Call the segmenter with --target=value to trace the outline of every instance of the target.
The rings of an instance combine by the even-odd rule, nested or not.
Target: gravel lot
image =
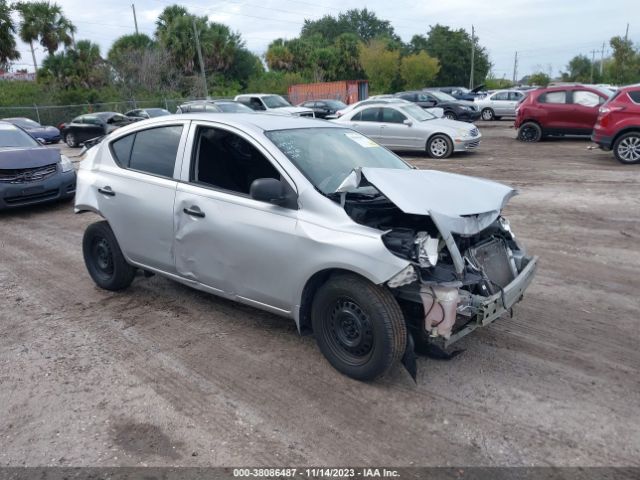
[[[505,318],[463,340],[459,345],[467,350],[450,362],[420,358],[417,386],[400,366],[376,383],[359,383],[338,374],[321,355],[311,337],[299,338],[293,322],[186,288],[161,277],[137,278],[129,290],[116,294],[97,289],[85,270],[80,246],[84,228],[97,218],[90,214],[74,216],[70,202],[0,214],[0,465],[92,465],[271,466],[304,465],[495,465],[640,466],[640,297],[640,166],[621,166],[607,152],[587,151],[588,141],[564,139],[530,145],[517,142],[509,121],[479,125],[485,138],[479,151],[438,162],[422,157],[410,157],[421,168],[434,168],[495,179],[518,187],[522,194],[511,201],[506,212],[516,233],[541,260],[537,277],[512,319]]]

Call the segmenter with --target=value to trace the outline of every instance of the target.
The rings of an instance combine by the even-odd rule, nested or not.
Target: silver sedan
[[[481,133],[473,124],[442,118],[431,112],[409,102],[410,103],[376,103],[360,106],[332,121],[363,133],[378,143],[392,150],[405,151],[424,151],[433,158],[441,159],[446,158],[454,152],[471,151],[480,145]]]
[[[522,91],[516,90],[500,90],[491,93],[483,97],[476,97],[474,102],[481,112],[481,118],[487,121],[500,119],[503,116],[515,116],[515,111],[519,102],[523,99],[525,95]]]
[[[443,349],[477,328],[490,324],[517,303],[533,278],[537,258],[528,256],[500,212],[515,192],[512,188],[486,180],[433,171],[415,169],[387,149],[353,130],[331,122],[280,115],[201,113],[169,116],[141,121],[117,130],[89,149],[78,173],[75,212],[95,212],[104,219],[88,226],[83,237],[83,255],[89,275],[98,286],[115,292],[145,278],[135,272],[155,273],[189,286],[293,319],[302,334],[313,334],[323,354],[338,371],[362,381],[376,378],[401,361],[415,378],[414,344]]]

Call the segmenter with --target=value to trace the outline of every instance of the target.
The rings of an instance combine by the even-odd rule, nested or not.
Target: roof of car
[[[321,128],[325,127],[342,128],[345,127],[324,120],[286,115],[266,113],[262,112],[258,113],[229,113],[207,112],[197,112],[158,117],[153,119],[142,122],[137,122],[131,125],[131,128],[125,127],[118,129],[124,131],[137,130],[138,125],[147,125],[151,126],[155,123],[165,123],[174,120],[207,120],[219,122],[228,125],[238,127],[246,126],[256,128],[263,131],[282,130],[300,128]]]

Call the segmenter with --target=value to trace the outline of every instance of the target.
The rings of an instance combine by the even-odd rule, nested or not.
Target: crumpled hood
[[[52,149],[41,147],[35,147],[33,148],[0,148],[0,169],[12,169],[35,168],[56,163],[60,160],[60,151],[57,149]]]
[[[454,233],[467,234],[474,234],[484,229],[496,220],[507,201],[518,193],[514,189],[505,185],[485,179],[431,170],[375,168],[360,168],[360,174],[406,214],[430,215],[439,229]]]

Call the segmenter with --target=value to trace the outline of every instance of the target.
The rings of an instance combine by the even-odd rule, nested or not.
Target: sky
[[[261,56],[274,38],[292,38],[298,35],[304,19],[317,19],[328,14],[335,16],[348,9],[365,7],[375,12],[379,18],[389,20],[404,42],[408,42],[414,34],[426,34],[430,26],[438,23],[470,31],[473,24],[481,45],[488,49],[495,77],[512,79],[515,52],[518,52],[518,78],[536,71],[544,71],[554,76],[559,74],[574,55],[583,54],[591,58],[594,50],[596,59],[600,58],[605,42],[605,57],[610,50],[608,42],[613,35],[624,35],[630,17],[623,12],[629,12],[637,0],[448,0],[271,0],[189,0],[185,2],[166,0],[56,0],[66,15],[77,26],[76,40],[87,39],[99,44],[104,56],[117,37],[135,32],[131,3],[135,4],[139,31],[152,36],[155,28],[155,20],[166,6],[178,3],[197,15],[207,15],[210,20],[225,24],[241,34],[248,48]],[[33,69],[29,46],[20,42],[19,49],[23,57],[16,62],[16,67]],[[640,23],[629,26],[629,38],[640,45]],[[36,54],[39,63],[45,54],[38,44]]]

